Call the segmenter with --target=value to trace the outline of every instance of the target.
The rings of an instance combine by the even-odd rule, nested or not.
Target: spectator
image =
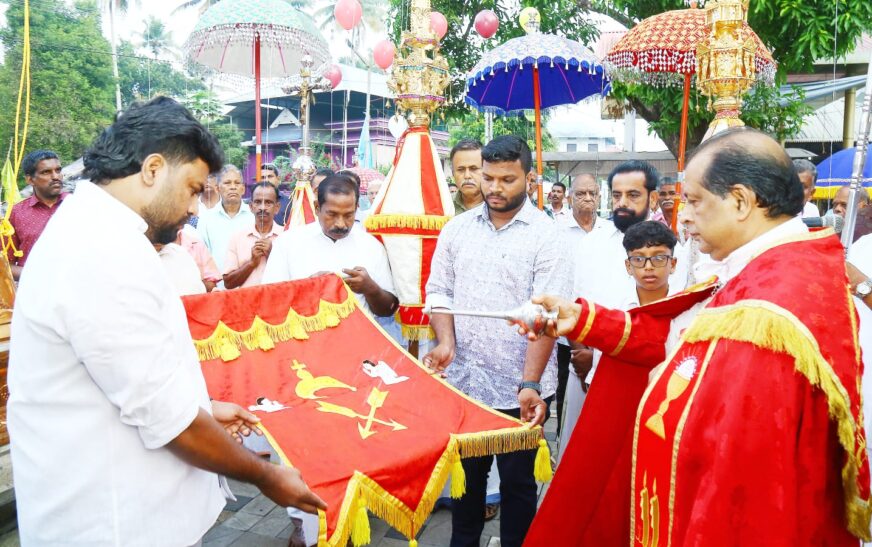
[[[11,238],[16,249],[22,253],[20,257],[15,257],[11,249],[7,249],[7,257],[15,280],[19,280],[22,270],[33,247],[48,223],[68,194],[62,191],[63,178],[61,162],[54,152],[46,150],[37,150],[28,154],[22,161],[22,168],[26,182],[33,188],[33,195],[14,205],[9,218],[11,224],[15,231]]]
[[[817,168],[813,163],[805,159],[793,160],[793,164],[796,171],[803,186],[804,202],[804,207],[800,216],[804,218],[807,217],[817,217],[821,216],[818,207],[811,201],[814,194],[817,175]]]
[[[452,149],[449,156],[452,168],[452,177],[456,182],[457,192],[453,194],[453,199],[456,215],[476,207],[482,203],[484,199],[481,190],[481,177],[482,159],[481,152],[482,146],[479,141],[472,139],[461,139]]]
[[[278,207],[278,191],[270,182],[261,182],[254,187],[249,205],[254,218],[250,226],[234,233],[231,237],[225,262],[224,284],[227,289],[252,286],[260,284],[275,239],[282,233],[281,226],[274,222],[275,211]]]
[[[235,232],[248,227],[254,222],[254,217],[249,208],[243,206],[242,198],[244,187],[240,170],[231,164],[221,170],[218,179],[218,190],[221,197],[221,207],[216,207],[200,217],[197,228],[220,271],[224,271],[224,264],[230,239]]]

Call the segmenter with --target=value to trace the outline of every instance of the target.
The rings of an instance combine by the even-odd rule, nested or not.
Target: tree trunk
[[[110,27],[110,31],[112,58],[112,63],[113,75],[115,83],[116,107],[116,112],[120,112],[122,110],[122,106],[118,65],[118,57],[115,30],[115,0],[110,0],[109,3]]]

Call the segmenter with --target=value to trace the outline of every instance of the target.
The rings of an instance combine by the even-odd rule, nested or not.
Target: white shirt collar
[[[697,263],[694,268],[695,276],[697,280],[704,280],[716,275],[721,284],[726,283],[738,275],[754,258],[777,242],[791,237],[808,233],[808,229],[799,218],[792,218],[766,232],[736,249],[722,261],[717,261],[710,258]]]

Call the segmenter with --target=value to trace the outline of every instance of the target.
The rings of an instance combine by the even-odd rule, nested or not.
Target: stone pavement
[[[285,509],[277,506],[264,496],[255,486],[230,480],[232,489],[238,501],[229,503],[221,513],[216,523],[204,537],[203,547],[286,547],[294,527]],[[443,547],[448,545],[451,535],[451,512],[447,509],[439,509],[432,514],[417,538],[419,547]],[[370,515],[372,547],[408,547],[408,540],[391,528],[384,522]],[[481,547],[499,547],[499,513],[496,518],[486,523],[481,541]],[[556,455],[556,421],[554,409],[552,404],[552,416],[545,425],[545,433],[551,449],[552,455]],[[17,530],[0,536],[0,547],[19,547]],[[540,486],[540,500],[548,488]]]

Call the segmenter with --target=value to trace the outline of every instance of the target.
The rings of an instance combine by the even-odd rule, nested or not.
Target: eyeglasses
[[[645,267],[649,260],[654,268],[661,268],[667,265],[672,257],[671,255],[657,255],[652,257],[636,256],[629,256],[628,260],[633,267],[637,269],[641,269]]]

